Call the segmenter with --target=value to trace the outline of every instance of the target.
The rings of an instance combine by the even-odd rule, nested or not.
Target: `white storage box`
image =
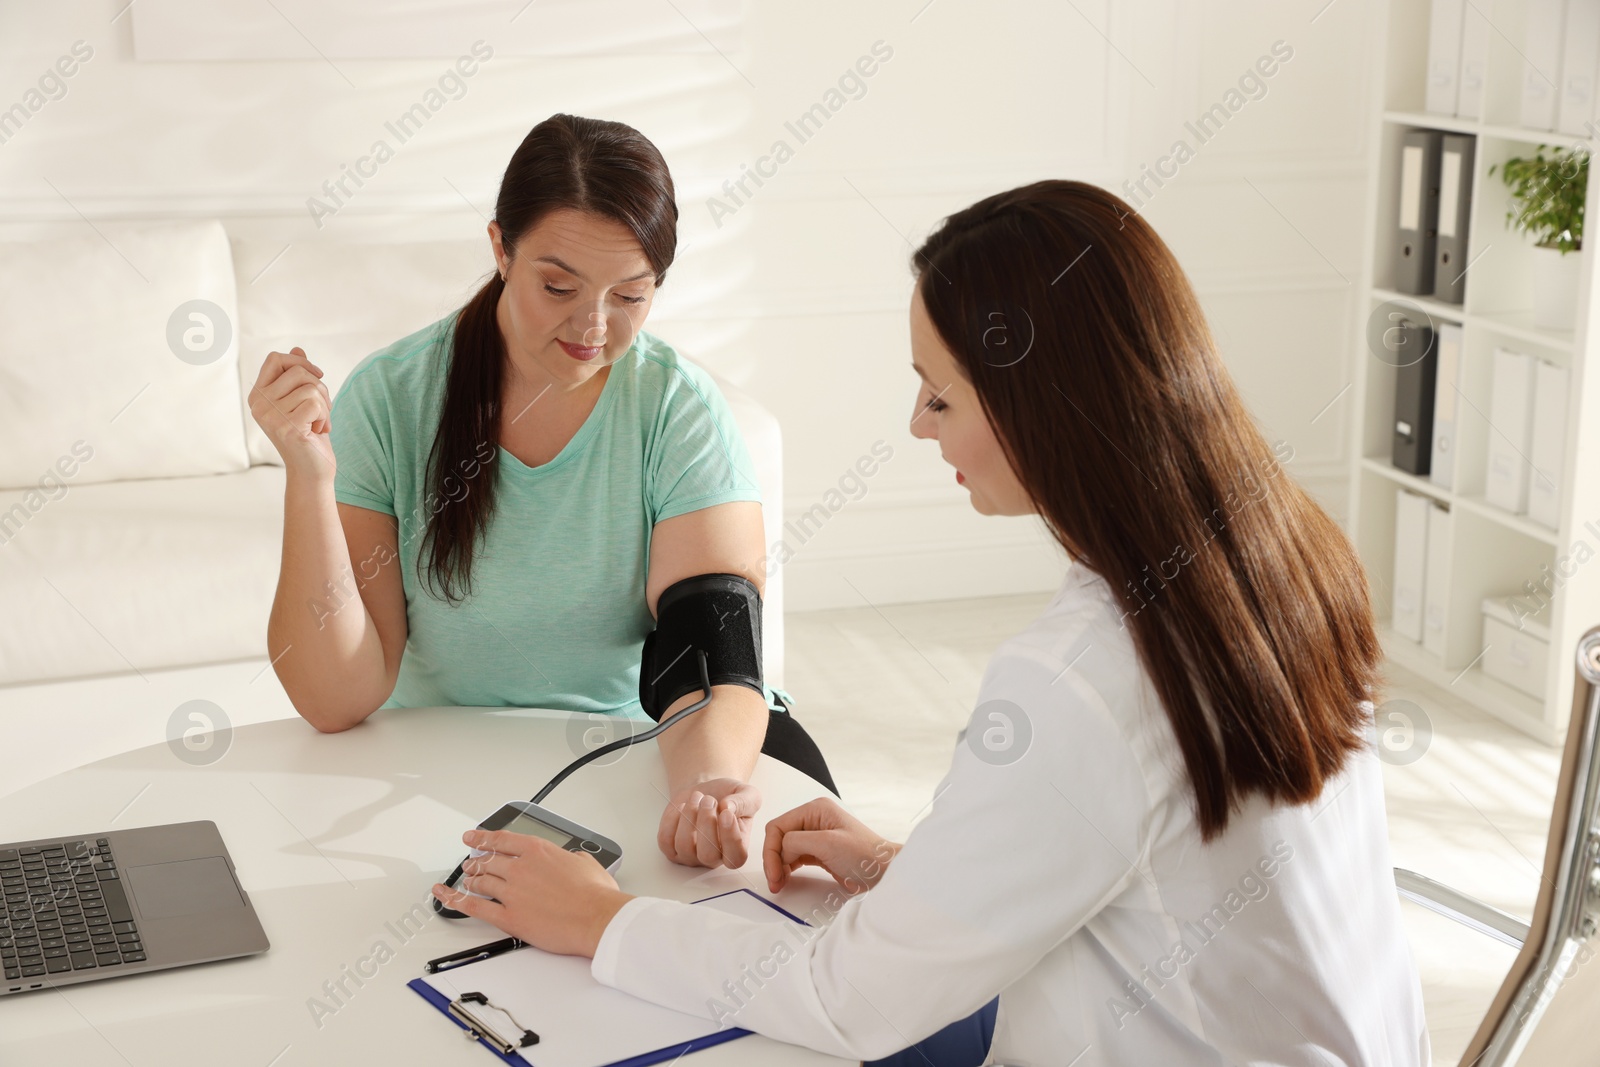
[[[1549,628],[1532,616],[1522,615],[1519,623],[1518,615],[1505,600],[1489,598],[1481,602],[1484,620],[1483,639],[1487,648],[1483,654],[1482,669],[1486,675],[1542,700],[1544,696],[1546,671],[1549,649]]]

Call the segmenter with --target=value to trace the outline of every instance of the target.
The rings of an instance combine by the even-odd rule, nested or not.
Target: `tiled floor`
[[[853,811],[881,833],[900,840],[930,803],[933,789],[947,769],[956,734],[969,716],[988,657],[999,642],[1027,626],[1050,598],[1044,594],[792,614],[787,617],[786,688],[797,698],[796,712],[827,754],[836,782]],[[1389,675],[1388,699],[1413,701],[1432,732],[1425,744],[1414,737],[1418,759],[1385,769],[1394,863],[1433,877],[1527,920],[1532,913],[1560,752],[1527,738],[1460,701],[1423,685],[1396,668]],[[1512,949],[1405,902],[1401,906],[1420,969],[1436,1064],[1456,1064],[1514,955]]]

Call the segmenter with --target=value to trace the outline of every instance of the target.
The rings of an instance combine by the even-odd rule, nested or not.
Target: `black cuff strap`
[[[646,638],[640,663],[639,702],[652,720],[659,722],[673,703],[687,694],[702,691],[698,661],[692,649],[706,652],[711,685],[738,684],[762,693],[761,598],[753,582],[741,576],[721,573],[695,576],[676,582],[662,593],[657,604],[657,628]]]

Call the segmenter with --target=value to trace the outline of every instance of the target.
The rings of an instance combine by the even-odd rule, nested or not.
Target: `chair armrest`
[[[1402,868],[1395,868],[1395,883],[1400,896],[1520,950],[1528,935],[1529,925],[1511,915],[1427,877]]]

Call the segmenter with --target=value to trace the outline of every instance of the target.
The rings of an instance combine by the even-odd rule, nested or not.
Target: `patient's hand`
[[[322,383],[323,371],[311,362],[302,348],[296,346],[288,353],[274,351],[268,355],[249,394],[248,401],[251,414],[284,460],[286,470],[298,474],[303,469],[315,477],[331,481],[336,466],[329,439],[331,424],[331,399],[327,387]]]
[[[717,778],[687,786],[674,793],[664,810],[658,833],[658,843],[663,853],[675,863],[691,866],[741,868],[749,857],[747,838],[755,814],[761,806],[761,794],[754,786],[734,778]]]

